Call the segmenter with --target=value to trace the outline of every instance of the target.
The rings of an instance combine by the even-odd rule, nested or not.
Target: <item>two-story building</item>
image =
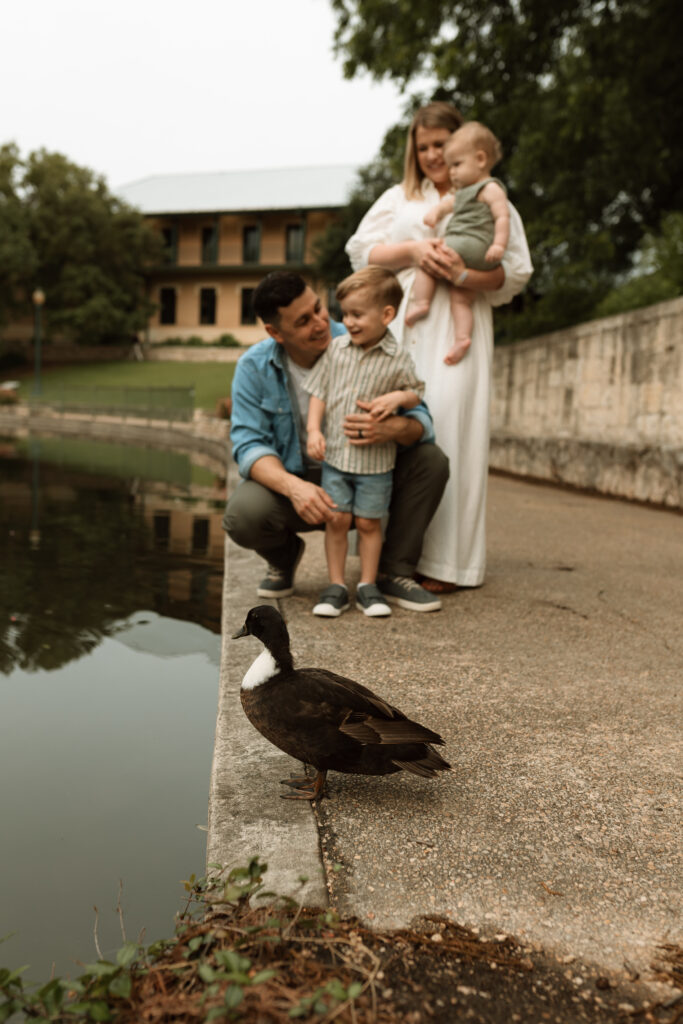
[[[209,343],[227,332],[246,345],[264,336],[252,308],[253,290],[267,272],[286,267],[298,272],[326,299],[325,290],[316,280],[313,265],[313,244],[348,199],[357,171],[356,165],[343,165],[226,172],[155,175],[119,188],[117,194],[144,214],[162,234],[165,246],[165,263],[149,272],[148,296],[157,307],[148,327],[148,340],[153,343],[170,338],[200,337]]]

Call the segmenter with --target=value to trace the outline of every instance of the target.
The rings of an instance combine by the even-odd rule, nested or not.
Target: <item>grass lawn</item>
[[[195,406],[213,412],[219,399],[229,396],[236,363],[195,363],[153,362],[138,363],[132,362],[92,364],[43,368],[41,376],[41,391],[47,397],[59,394],[60,389],[77,386],[154,387],[195,387]],[[25,398],[30,395],[33,387],[33,374],[20,377],[20,397]]]

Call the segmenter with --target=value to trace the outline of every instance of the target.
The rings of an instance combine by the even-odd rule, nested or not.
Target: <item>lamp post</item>
[[[33,391],[35,395],[40,395],[41,391],[41,352],[42,330],[42,308],[45,302],[45,294],[42,289],[38,288],[33,291],[32,298],[34,309],[34,315],[35,335],[34,339],[35,355],[35,365],[34,384]]]

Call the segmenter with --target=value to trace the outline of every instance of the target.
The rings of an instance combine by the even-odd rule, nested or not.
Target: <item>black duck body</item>
[[[245,676],[240,693],[242,705],[249,720],[266,739],[296,759],[315,767],[322,777],[329,769],[349,774],[384,775],[403,770],[428,778],[451,767],[432,747],[444,743],[439,734],[409,719],[400,711],[357,682],[321,668],[293,668],[288,632],[280,614],[270,606],[259,606],[249,611],[243,629],[234,636],[254,635],[263,642],[269,654],[263,652]]]

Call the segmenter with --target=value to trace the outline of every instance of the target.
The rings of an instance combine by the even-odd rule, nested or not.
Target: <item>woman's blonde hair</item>
[[[458,129],[463,123],[463,118],[459,111],[452,104],[441,101],[435,101],[418,109],[414,116],[409,129],[405,152],[403,187],[408,200],[421,195],[421,186],[425,176],[418,165],[417,153],[416,134],[418,127],[430,129],[443,129],[451,133]]]

